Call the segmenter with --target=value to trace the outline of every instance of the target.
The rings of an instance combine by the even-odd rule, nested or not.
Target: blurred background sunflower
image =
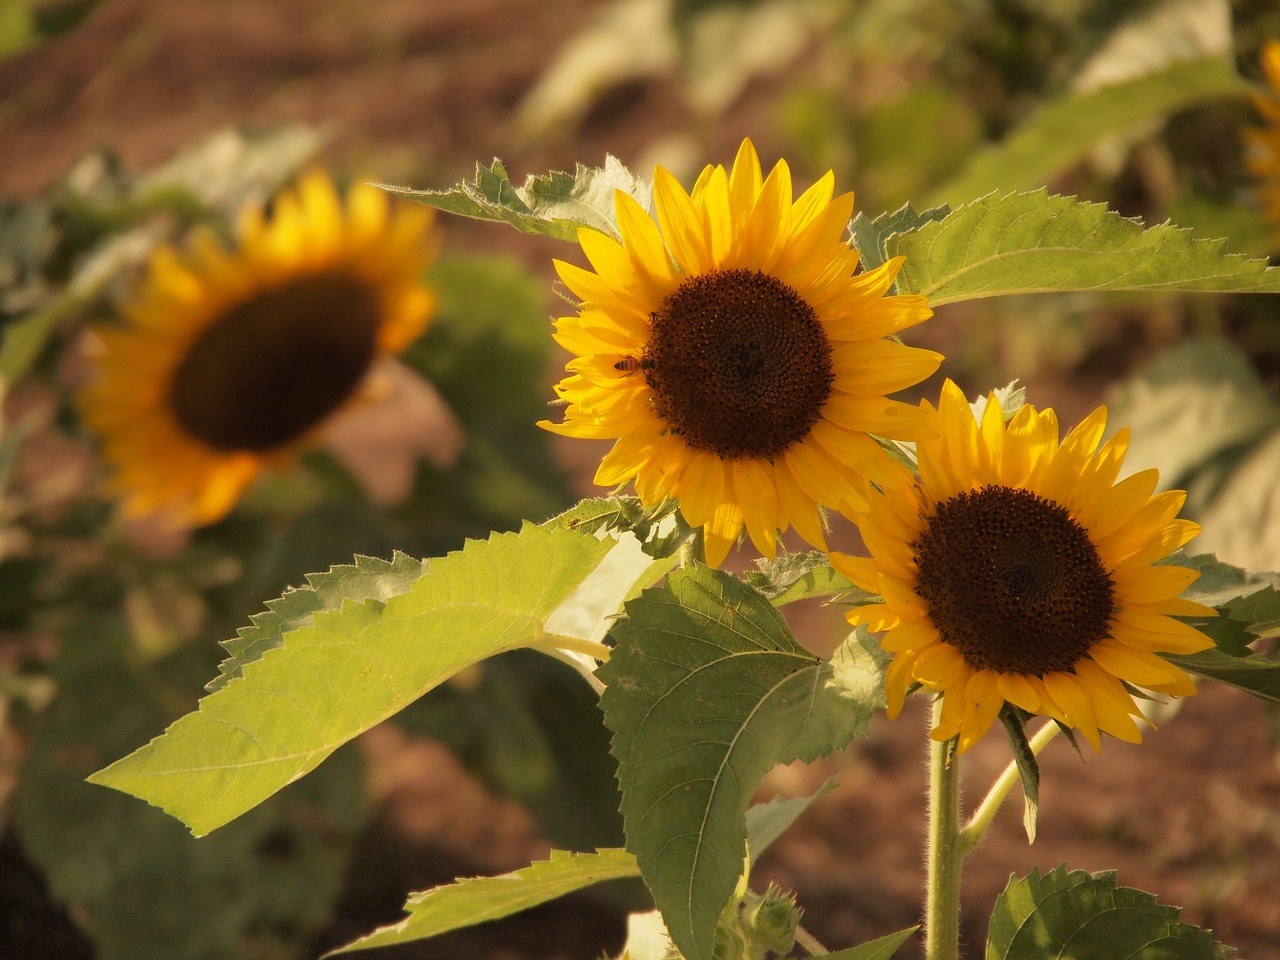
[[[372,388],[370,377],[383,357],[400,352],[426,328],[436,295],[423,283],[423,272],[438,251],[431,210],[403,203],[392,214],[386,193],[365,183],[351,188],[345,207],[327,175],[312,170],[298,186],[275,197],[270,215],[254,205],[241,214],[237,248],[228,251],[208,228],[197,230],[186,253],[165,245],[154,253],[137,294],[123,306],[124,327],[95,329],[93,382],[79,395],[85,421],[101,435],[105,456],[115,470],[112,484],[129,516],[160,514],[173,525],[205,524],[222,518],[261,472],[288,464],[332,416]]]

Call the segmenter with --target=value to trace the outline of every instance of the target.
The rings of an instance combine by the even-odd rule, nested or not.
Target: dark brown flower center
[[[1070,669],[1106,634],[1115,608],[1114,585],[1086,530],[1061,506],[1027,490],[990,486],[960,494],[941,504],[912,548],[918,568],[917,592],[927,603],[930,617],[945,641],[958,649],[970,667],[1037,676]]]
[[[653,393],[657,413],[693,447],[712,451],[724,459],[775,457],[808,435],[831,391],[833,376],[830,343],[812,307],[788,285],[759,271],[732,269],[700,275],[685,281],[651,316],[652,328],[641,366]]]
[[[341,274],[321,274],[293,279],[279,288],[263,291],[229,309],[196,339],[175,371],[170,394],[171,409],[184,431],[220,451],[269,451],[293,441],[342,405],[366,374],[375,355],[381,311],[376,291],[357,279]]]

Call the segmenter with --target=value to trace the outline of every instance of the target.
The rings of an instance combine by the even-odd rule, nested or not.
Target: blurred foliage
[[[430,332],[398,359],[405,371],[431,385],[464,435],[453,464],[417,457],[407,496],[374,498],[328,449],[310,452],[295,472],[267,477],[226,520],[178,539],[122,522],[96,494],[92,439],[82,435],[66,397],[79,374],[78,334],[85,321],[107,315],[158,244],[178,241],[198,222],[229,238],[241,207],[263,201],[317,155],[324,136],[298,127],[260,137],[226,131],[188,149],[158,169],[134,174],[107,153],[91,154],[39,198],[0,206],[0,379],[9,394],[0,440],[0,700],[6,742],[25,743],[25,764],[5,750],[0,797],[23,851],[93,943],[96,958],[297,957],[328,921],[354,840],[367,817],[359,752],[346,748],[324,772],[246,816],[211,841],[195,841],[167,816],[82,782],[87,774],[192,708],[223,651],[218,647],[268,599],[344,555],[388,556],[397,548],[423,557],[458,549],[466,539],[561,511],[571,501],[544,434],[529,427],[545,407],[544,382],[551,359],[546,290],[507,258],[444,259],[427,278],[440,300]],[[567,844],[620,839],[607,739],[573,673],[506,660],[486,665],[481,696],[451,713],[449,699],[404,721],[410,729],[450,741],[484,780],[548,813],[547,830]],[[598,734],[570,752],[547,729],[581,726]],[[527,719],[520,729],[490,722],[499,710]]]
[[[18,52],[44,42],[76,26],[97,4],[100,0],[5,0],[0,6],[0,57]]]

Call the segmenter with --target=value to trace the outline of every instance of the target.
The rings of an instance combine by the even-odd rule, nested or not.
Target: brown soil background
[[[131,168],[146,168],[226,124],[268,129],[291,121],[331,125],[336,133],[324,159],[338,169],[370,171],[385,179],[440,187],[470,176],[475,162],[501,156],[517,181],[526,173],[599,162],[608,151],[642,172],[646,148],[670,133],[689,133],[694,123],[671,80],[633,83],[607,93],[578,127],[555,141],[519,142],[512,133],[512,109],[581,15],[595,8],[585,0],[273,0],[169,0],[106,0],[79,28],[45,46],[0,64],[0,195],[19,198],[39,192],[91,147],[110,147]],[[1078,757],[1060,741],[1044,757],[1040,838],[1029,848],[1012,802],[964,875],[968,955],[980,957],[990,903],[1011,874],[1051,868],[1118,869],[1120,883],[1150,890],[1253,960],[1280,960],[1280,764],[1270,732],[1274,718],[1261,704],[1230,690],[1210,686],[1140,748],[1111,742],[1100,756]],[[798,892],[811,932],[835,950],[916,922],[922,882],[923,720],[918,711],[894,723],[876,722],[869,740],[818,769],[788,768],[770,774],[761,795],[807,793],[834,772],[843,786],[816,806],[762,859],[758,882],[772,876]],[[340,913],[323,946],[334,945],[395,917],[404,892],[472,873],[508,871],[546,853],[535,824],[524,811],[483,791],[437,746],[378,729],[364,741],[383,815],[358,857]],[[622,919],[605,899],[582,897],[503,922],[381,954],[386,957],[593,958],[621,943]],[[758,82],[724,117],[696,129],[706,159],[727,160],[743,135],[752,135],[768,159],[770,85]],[[507,249],[551,279],[548,245],[495,226],[446,221],[446,241],[463,249]],[[1007,746],[993,736],[972,752],[965,779],[978,797],[1007,760]],[[827,611],[805,626],[811,634],[830,638],[837,622]],[[389,873],[382,867],[390,851],[399,868]]]

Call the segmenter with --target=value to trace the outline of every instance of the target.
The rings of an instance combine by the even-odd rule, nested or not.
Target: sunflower
[[[792,527],[811,544],[826,549],[819,504],[840,508],[857,496],[854,477],[876,477],[894,465],[869,433],[899,440],[921,437],[920,408],[884,396],[931,376],[942,360],[938,353],[904,345],[887,337],[932,315],[923,296],[885,296],[900,267],[901,258],[855,276],[859,255],[842,239],[853,209],[853,194],[834,197],[831,172],[796,199],[785,161],[763,177],[756,149],[745,139],[729,173],[721,166],[707,166],[690,194],[661,166],[654,175],[657,224],[633,198],[618,191],[615,204],[620,241],[584,227],[577,237],[595,272],[557,261],[557,273],[580,301],[579,314],[557,320],[555,339],[574,355],[555,391],[565,405],[563,422],[539,424],[564,436],[617,440],[596,471],[595,483],[612,487],[632,480],[642,501],[650,505],[675,496],[688,523],[702,528],[706,562],[719,566],[744,527],[758,550],[772,558],[778,531]]]
[[[227,250],[207,228],[198,230],[187,253],[166,246],[157,250],[131,300],[122,306],[123,324],[95,330],[94,376],[79,398],[85,421],[101,436],[104,455],[115,471],[111,482],[127,516],[158,515],[176,526],[199,525],[222,518],[261,472],[291,463],[330,415],[357,397],[375,360],[404,348],[423,331],[434,306],[434,296],[419,280],[436,249],[432,211],[415,205],[390,213],[386,193],[366,184],[353,187],[344,204],[328,177],[313,171],[275,199],[270,216],[257,206],[246,209],[238,225],[239,249]]]
[[[1159,561],[1200,532],[1196,523],[1175,518],[1186,497],[1182,490],[1153,494],[1159,476],[1151,469],[1116,482],[1130,438],[1125,427],[1099,448],[1106,421],[1105,406],[1094,411],[1061,441],[1055,412],[1024,405],[1007,425],[993,394],[977,422],[961,390],[948,379],[937,412],[925,404],[938,436],[918,444],[919,478],[904,469],[878,492],[866,491],[868,505],[853,513],[871,556],[830,555],[836,569],[883,600],[850,611],[849,621],[883,633],[882,646],[894,656],[885,677],[889,716],[899,714],[908,688],[917,682],[942,694],[942,710],[932,736],[942,742],[958,736],[958,751],[965,751],[986,733],[1006,703],[1081,731],[1095,750],[1100,749],[1100,731],[1136,744],[1142,738],[1133,718],[1140,715],[1128,684],[1175,696],[1196,692],[1188,676],[1159,653],[1190,654],[1214,645],[1203,633],[1173,617],[1215,617],[1215,610],[1179,596],[1199,573]]]
[[[1257,110],[1266,123],[1266,127],[1246,129],[1244,135],[1247,144],[1252,148],[1245,156],[1245,162],[1249,171],[1262,182],[1255,193],[1270,224],[1280,226],[1280,41],[1272,40],[1265,45],[1260,59],[1262,68],[1270,88],[1267,92],[1256,95],[1254,101]]]

